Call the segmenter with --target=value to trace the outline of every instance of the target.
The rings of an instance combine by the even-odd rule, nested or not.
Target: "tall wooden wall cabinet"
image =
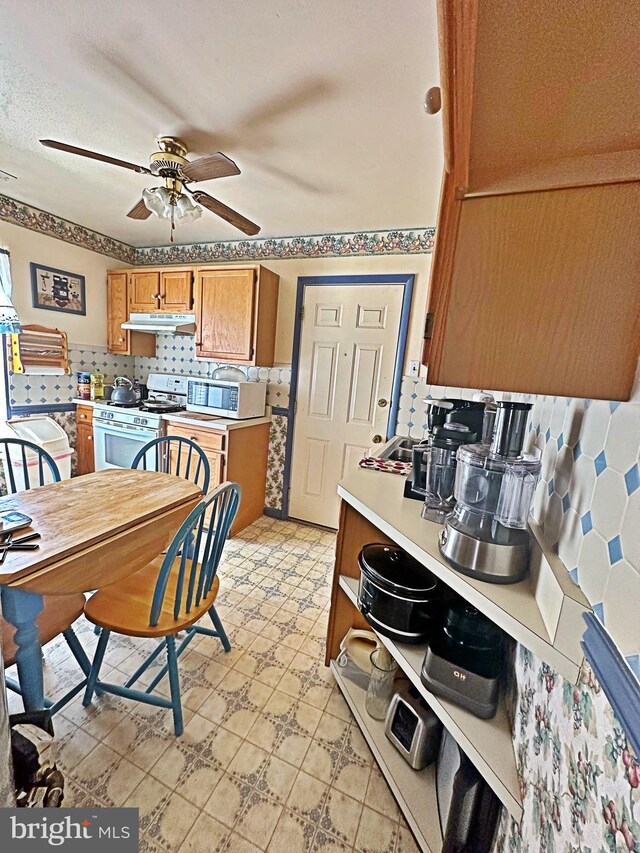
[[[640,20],[634,0],[621,0],[598,7],[569,0],[541,0],[535,3],[515,3],[511,0],[438,0],[445,161],[423,354],[430,382],[441,385],[620,400],[630,397],[638,361],[640,338],[640,162],[640,65],[637,60]]]
[[[130,271],[124,270],[113,270],[107,272],[107,347],[109,352],[117,354],[148,356],[155,356],[156,341],[155,336],[144,332],[138,332],[122,329],[120,325],[128,320],[131,308],[130,303]]]

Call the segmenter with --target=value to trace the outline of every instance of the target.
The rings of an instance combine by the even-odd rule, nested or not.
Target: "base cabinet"
[[[93,417],[93,408],[90,406],[78,406],[76,413],[76,426],[77,430],[76,445],[76,452],[77,462],[76,473],[79,475],[95,472],[95,467],[94,446],[93,427],[92,423]]]
[[[231,530],[232,536],[253,522],[263,514],[265,502],[267,462],[270,426],[268,423],[225,431],[199,427],[192,427],[176,422],[168,421],[166,434],[190,439],[200,446],[208,459],[210,470],[209,492],[225,481],[237,482],[241,486],[242,494],[239,510]]]

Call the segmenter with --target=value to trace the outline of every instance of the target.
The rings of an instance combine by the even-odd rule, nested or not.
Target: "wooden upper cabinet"
[[[187,313],[193,310],[193,269],[186,269],[166,270],[161,272],[160,291],[161,297],[159,310],[174,313]]]
[[[622,0],[595,17],[591,6],[568,0],[514,3],[509,0],[439,0],[439,13],[445,166],[433,262],[423,358],[431,384],[617,400],[629,399],[640,352],[640,250],[634,237],[640,226],[640,67],[635,46],[640,42],[640,19],[631,0]]]
[[[158,270],[134,270],[130,272],[129,282],[130,294],[130,311],[144,313],[156,312],[160,308],[161,292],[161,272]]]
[[[120,327],[128,318],[128,272],[110,271],[107,275],[107,344],[109,352],[127,354],[129,346],[128,333]]]
[[[273,366],[278,288],[279,279],[274,273],[262,267],[254,266],[243,268],[202,268],[198,270],[196,289],[196,320],[197,326],[196,357],[264,366]]]
[[[155,336],[141,332],[133,332],[121,329],[121,324],[128,320],[130,309],[130,279],[133,271],[121,270],[115,270],[107,272],[107,347],[109,352],[117,354],[149,356],[155,356]]]

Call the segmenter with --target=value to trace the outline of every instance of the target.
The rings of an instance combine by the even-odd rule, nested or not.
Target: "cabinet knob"
[[[375,444],[381,443],[383,440],[382,436],[378,434],[377,434],[373,436],[372,441]]]
[[[382,398],[378,400],[378,406],[382,408],[386,407],[388,403],[388,402],[386,399]]]
[[[93,440],[93,436],[91,435],[89,435],[85,438],[87,438],[87,441],[91,441]]]
[[[123,337],[119,337],[118,340],[121,344],[124,340],[124,338]]]
[[[426,94],[424,105],[425,111],[429,114],[436,114],[440,111],[442,104],[440,87],[436,86],[429,89]]]

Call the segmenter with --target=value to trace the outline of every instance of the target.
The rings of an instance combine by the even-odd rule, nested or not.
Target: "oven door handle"
[[[157,436],[158,431],[152,427],[142,427],[126,424],[120,424],[116,426],[111,423],[105,423],[98,420],[94,420],[94,430],[99,429],[104,432],[108,432],[114,435],[122,435],[129,433],[141,436],[146,435],[152,438]]]

